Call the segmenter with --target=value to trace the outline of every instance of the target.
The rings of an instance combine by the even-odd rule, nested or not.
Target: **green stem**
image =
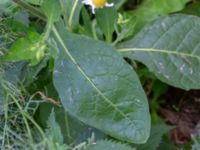
[[[44,34],[43,41],[47,41],[48,38],[52,29],[53,24],[52,23],[51,21],[48,21],[46,26],[46,30]]]
[[[68,23],[69,21],[69,28],[72,28],[72,23],[74,22],[72,22],[74,17],[75,11],[78,4],[79,0],[75,0],[75,1],[72,8],[69,18]]]
[[[93,37],[95,40],[99,40],[98,39],[96,31],[96,20],[92,22],[92,31]]]
[[[28,3],[21,0],[12,0],[13,2],[17,4],[21,7],[27,9],[29,11],[43,20],[47,20],[46,19],[45,15],[42,13],[42,11],[35,7],[29,4]]]
[[[108,34],[104,37],[106,37],[106,42],[110,44],[112,43],[112,35],[110,34]]]

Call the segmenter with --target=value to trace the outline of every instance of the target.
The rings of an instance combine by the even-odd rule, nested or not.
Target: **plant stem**
[[[17,4],[21,7],[27,9],[29,11],[43,20],[46,20],[46,18],[44,14],[43,14],[41,10],[40,12],[40,10],[25,2],[21,0],[12,0],[13,2]]]
[[[93,37],[95,40],[99,40],[98,39],[96,31],[96,20],[92,22],[92,31]]]
[[[110,34],[108,34],[104,37],[106,37],[106,42],[110,44],[112,43],[112,35]]]

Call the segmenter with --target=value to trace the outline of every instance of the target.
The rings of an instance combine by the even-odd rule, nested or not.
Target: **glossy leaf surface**
[[[200,42],[199,38],[200,32],[200,18],[198,17],[186,15],[175,15],[168,17],[164,17],[159,19],[153,23],[148,25],[139,33],[132,39],[121,44],[119,49],[123,54],[125,56],[139,61],[143,63],[162,81],[174,86],[188,90],[191,89],[199,89],[200,87],[200,50]]]
[[[139,80],[136,74],[131,67],[127,64],[116,50],[104,43],[96,41],[86,37],[76,35],[69,33],[61,27],[54,28],[54,39],[57,44],[57,48],[60,52],[59,56],[56,60],[54,73],[53,77],[55,86],[58,92],[65,109],[80,120],[87,124],[99,129],[116,138],[134,143],[143,143],[148,139],[150,130],[150,119],[147,101],[146,97]]]

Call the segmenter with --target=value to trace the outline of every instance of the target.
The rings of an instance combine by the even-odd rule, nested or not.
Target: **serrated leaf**
[[[56,120],[60,127],[63,134],[65,143],[71,143],[78,144],[82,142],[87,140],[87,139],[91,138],[91,137],[94,132],[95,138],[95,140],[99,140],[105,138],[106,136],[98,130],[89,126],[86,125],[69,114],[61,107],[55,107],[51,104],[44,103],[39,105],[39,114],[37,118],[41,124],[42,126],[46,126],[46,121],[52,109],[52,107],[55,111],[55,116]],[[50,90],[49,86],[45,86],[45,89],[47,89],[49,93],[54,93],[52,92],[56,89]],[[52,84],[51,86],[53,86]]]
[[[63,137],[59,124],[56,122],[54,109],[53,108],[47,122],[48,128],[46,131],[47,136],[52,138],[52,142],[53,140],[54,142],[59,144],[63,144]]]
[[[150,127],[150,119],[147,100],[138,78],[136,74],[133,70],[122,58],[116,50],[104,43],[82,36],[75,35],[67,32],[64,27],[60,26],[53,30],[54,32],[57,48],[60,52],[60,54],[55,63],[55,68],[53,76],[54,84],[60,96],[64,108],[74,116],[85,123],[103,131],[104,132],[116,138],[134,143],[143,143],[148,139]]]
[[[64,150],[69,150],[69,149],[68,145],[67,145],[63,143],[64,141],[63,135],[61,131],[61,129],[59,125],[56,120],[55,115],[54,109],[53,108],[47,122],[48,128],[46,131],[46,134],[48,138],[48,147],[47,149]]]
[[[166,83],[173,86],[188,90],[191,89],[200,89],[200,75],[200,43],[199,39],[200,31],[200,18],[194,16],[184,15],[179,14],[161,18],[151,24],[147,25],[143,30],[130,40],[125,42],[120,45],[121,49],[118,50],[125,56],[137,60],[145,64],[157,77],[157,78]]]
[[[96,141],[98,142],[92,145],[90,145],[85,149],[88,150],[135,150],[135,148],[133,148],[127,145],[119,143],[112,141],[102,140],[104,141]]]

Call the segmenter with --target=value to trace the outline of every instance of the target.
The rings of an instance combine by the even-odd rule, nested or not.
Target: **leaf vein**
[[[195,58],[199,60],[200,60],[200,56],[187,53],[182,52],[172,51],[164,49],[147,48],[120,48],[122,49],[118,49],[118,51],[123,53],[124,52],[131,52],[129,51],[137,52],[135,51],[142,52],[146,52],[144,51],[149,52],[155,52],[169,54],[177,55],[179,56],[180,54],[180,57],[184,57],[183,56]]]
[[[74,58],[70,53],[66,46],[65,45],[56,28],[53,25],[53,28],[52,28],[55,35],[57,39],[60,43],[64,49],[66,53],[71,61],[77,68],[79,71],[86,79],[96,91],[103,99],[117,111],[121,116],[125,118],[132,124],[133,124],[133,121],[125,114],[108,98],[99,90],[93,82],[82,69],[78,64]]]

